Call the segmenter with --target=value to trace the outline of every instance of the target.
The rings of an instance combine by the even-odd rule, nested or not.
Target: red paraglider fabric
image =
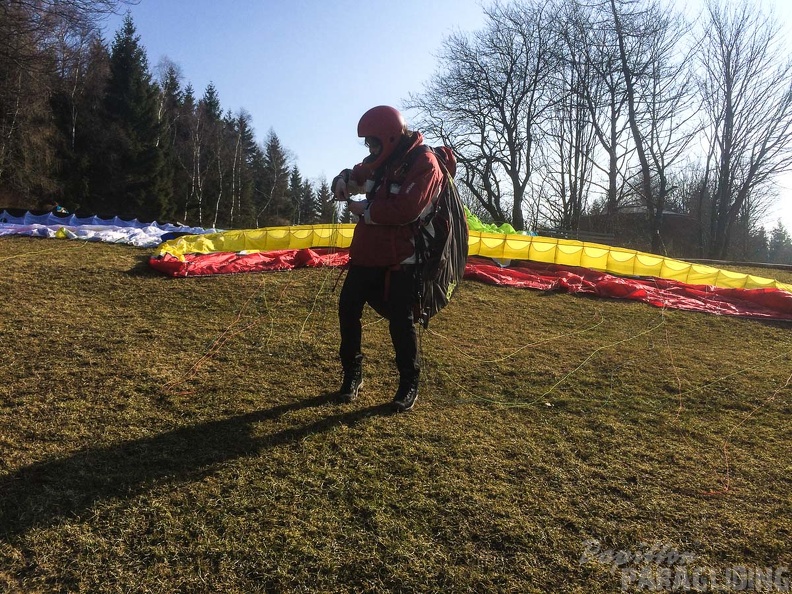
[[[589,294],[601,297],[641,301],[655,306],[714,314],[781,320],[792,320],[792,293],[775,288],[741,289],[689,284],[661,278],[628,278],[590,269],[515,260],[510,266],[501,266],[486,258],[469,257],[463,278],[494,285],[549,291]],[[181,260],[167,254],[161,257],[151,257],[150,266],[170,276],[197,276],[246,272],[279,271],[305,267],[339,267],[348,264],[347,250],[317,248],[248,253],[232,253],[188,254]]]
[[[329,248],[317,248],[313,249],[285,250],[247,253],[217,252],[205,254],[186,254],[182,260],[168,254],[162,257],[150,257],[151,267],[168,275],[178,277],[241,273],[248,272],[282,271],[305,267],[336,267],[345,266],[348,262],[348,253],[344,250]]]
[[[528,261],[518,261],[507,267],[501,267],[485,259],[470,258],[466,267],[465,278],[490,284],[550,291],[555,290],[571,293],[591,294],[602,297],[641,301],[655,306],[716,314],[773,319],[792,320],[792,293],[774,288],[748,289],[724,288],[705,285],[694,285],[661,278],[626,278],[595,270],[537,263]]]

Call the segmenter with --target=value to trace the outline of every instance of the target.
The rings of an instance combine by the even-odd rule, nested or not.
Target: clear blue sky
[[[261,143],[272,128],[305,178],[314,181],[323,176],[329,180],[340,170],[358,163],[367,153],[356,133],[357,120],[369,108],[382,103],[401,108],[409,93],[420,93],[439,65],[436,57],[444,38],[456,31],[471,32],[482,28],[485,20],[481,0],[212,0],[140,0],[130,10],[153,74],[163,56],[180,66],[185,84],[191,83],[198,98],[211,81],[215,85],[224,111],[249,111],[257,140]],[[781,199],[766,221],[771,229],[780,217],[792,232],[792,174],[779,179]],[[792,21],[792,8],[787,0],[763,0],[763,6],[773,6],[777,16],[789,26]],[[110,44],[121,23],[122,16],[107,19],[104,36]]]
[[[231,0],[143,0],[129,8],[153,73],[162,57],[167,57],[181,68],[185,83],[191,83],[198,99],[211,81],[215,85],[224,111],[249,111],[257,140],[263,142],[271,128],[291,154],[305,179],[314,180],[323,175],[330,181],[337,172],[360,161],[368,153],[356,133],[357,121],[368,108],[384,103],[400,108],[410,93],[419,93],[437,67],[436,55],[444,38],[456,30],[471,31],[482,28],[485,16],[478,0]],[[107,19],[104,36],[110,44],[123,17]]]

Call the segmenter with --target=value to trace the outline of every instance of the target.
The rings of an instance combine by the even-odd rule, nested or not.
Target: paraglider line
[[[327,270],[323,276],[322,281],[312,303],[311,307],[308,312],[304,320],[297,338],[301,339],[307,324],[316,309],[318,303],[323,290],[327,284],[328,280],[332,275],[334,271],[334,268],[328,266]],[[331,293],[334,292],[337,285],[341,277],[340,273],[332,289]]]
[[[683,409],[682,388],[682,381],[675,363],[669,335],[668,328],[666,328],[665,331],[666,345],[671,366],[673,370],[677,385],[678,406],[675,418],[675,420],[678,420]]]
[[[255,290],[254,290],[237,313],[235,318],[221,333],[212,343],[205,353],[184,373],[182,377],[170,381],[163,386],[163,391],[173,393],[174,388],[191,378],[205,362],[213,358],[229,340],[240,334],[246,332],[258,324],[261,316],[232,332],[233,328],[238,325],[245,311],[255,296],[261,293],[266,282],[266,275]],[[179,395],[189,395],[191,391],[178,392]],[[285,288],[281,295],[285,294]]]
[[[665,324],[665,316],[661,314],[661,319],[659,323],[654,326],[625,339],[601,346],[596,349],[583,360],[577,367],[566,374],[548,390],[541,395],[540,399],[544,398],[584,366],[598,353],[603,350],[618,346],[652,332]]]
[[[724,440],[722,448],[725,466],[725,477],[723,487],[718,490],[714,490],[703,492],[702,495],[709,496],[714,496],[725,495],[730,491],[731,487],[730,478],[731,480],[731,469],[728,448],[731,438],[734,432],[743,425],[760,410],[776,399],[779,393],[786,388],[792,380],[792,373],[783,385],[777,389],[765,400],[756,406],[735,425],[730,429]]]
[[[759,368],[759,366],[753,367],[744,367],[726,375],[720,377],[694,388],[692,388],[680,394],[680,397],[703,390],[722,381],[744,373],[753,369]],[[763,365],[773,362],[790,354],[790,351],[785,351],[782,353],[769,359],[763,360]]]
[[[431,329],[426,329],[429,333],[449,342],[454,349],[464,356],[478,363],[485,364],[499,363],[509,359],[515,356],[522,351],[528,348],[534,347],[557,340],[589,332],[596,329],[604,323],[604,318],[601,317],[599,321],[590,327],[568,333],[561,334],[526,344],[503,356],[495,359],[479,359],[456,346],[449,338]]]
[[[520,408],[532,406],[543,399],[552,392],[589,362],[596,354],[603,350],[618,346],[650,333],[665,324],[664,315],[659,323],[630,337],[608,344],[600,346],[590,354],[576,367],[567,373],[550,388],[537,398],[528,402],[514,402],[506,403],[499,401],[478,396],[474,396],[474,399],[480,401],[491,404],[512,408]],[[600,322],[586,329],[558,336],[532,344],[526,345],[518,350],[537,345],[554,340],[583,333],[595,329],[604,322]],[[505,357],[496,361],[505,360]],[[513,356],[517,351],[508,356]]]

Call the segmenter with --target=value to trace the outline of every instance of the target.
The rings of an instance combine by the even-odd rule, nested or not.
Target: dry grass
[[[387,405],[396,383],[386,325],[370,314],[365,331],[366,380],[360,401],[338,406],[328,397],[338,385],[335,270],[313,270],[194,279],[168,279],[147,268],[147,251],[124,246],[5,237],[0,240],[0,337],[4,355],[0,376],[0,592],[272,592],[276,591],[613,592],[620,588],[619,574],[605,556],[581,563],[585,541],[597,539],[605,550],[639,551],[654,542],[696,556],[695,564],[711,568],[792,566],[790,441],[792,338],[790,326],[658,309],[642,304],[492,287],[466,281],[452,303],[421,336],[425,370],[421,395],[414,413],[392,416]]]

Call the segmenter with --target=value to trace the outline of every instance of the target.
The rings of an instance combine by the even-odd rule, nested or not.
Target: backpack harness
[[[444,152],[427,145],[420,145],[408,153],[403,164],[398,171],[406,173],[419,155],[432,151],[444,175],[445,180],[429,214],[415,221],[414,238],[416,262],[414,268],[414,304],[413,318],[415,323],[420,323],[424,328],[428,327],[429,319],[446,306],[463,277],[468,249],[468,232],[466,216],[457,188],[445,160]],[[388,299],[390,270],[385,277],[384,302]],[[378,186],[382,177],[373,185]]]

